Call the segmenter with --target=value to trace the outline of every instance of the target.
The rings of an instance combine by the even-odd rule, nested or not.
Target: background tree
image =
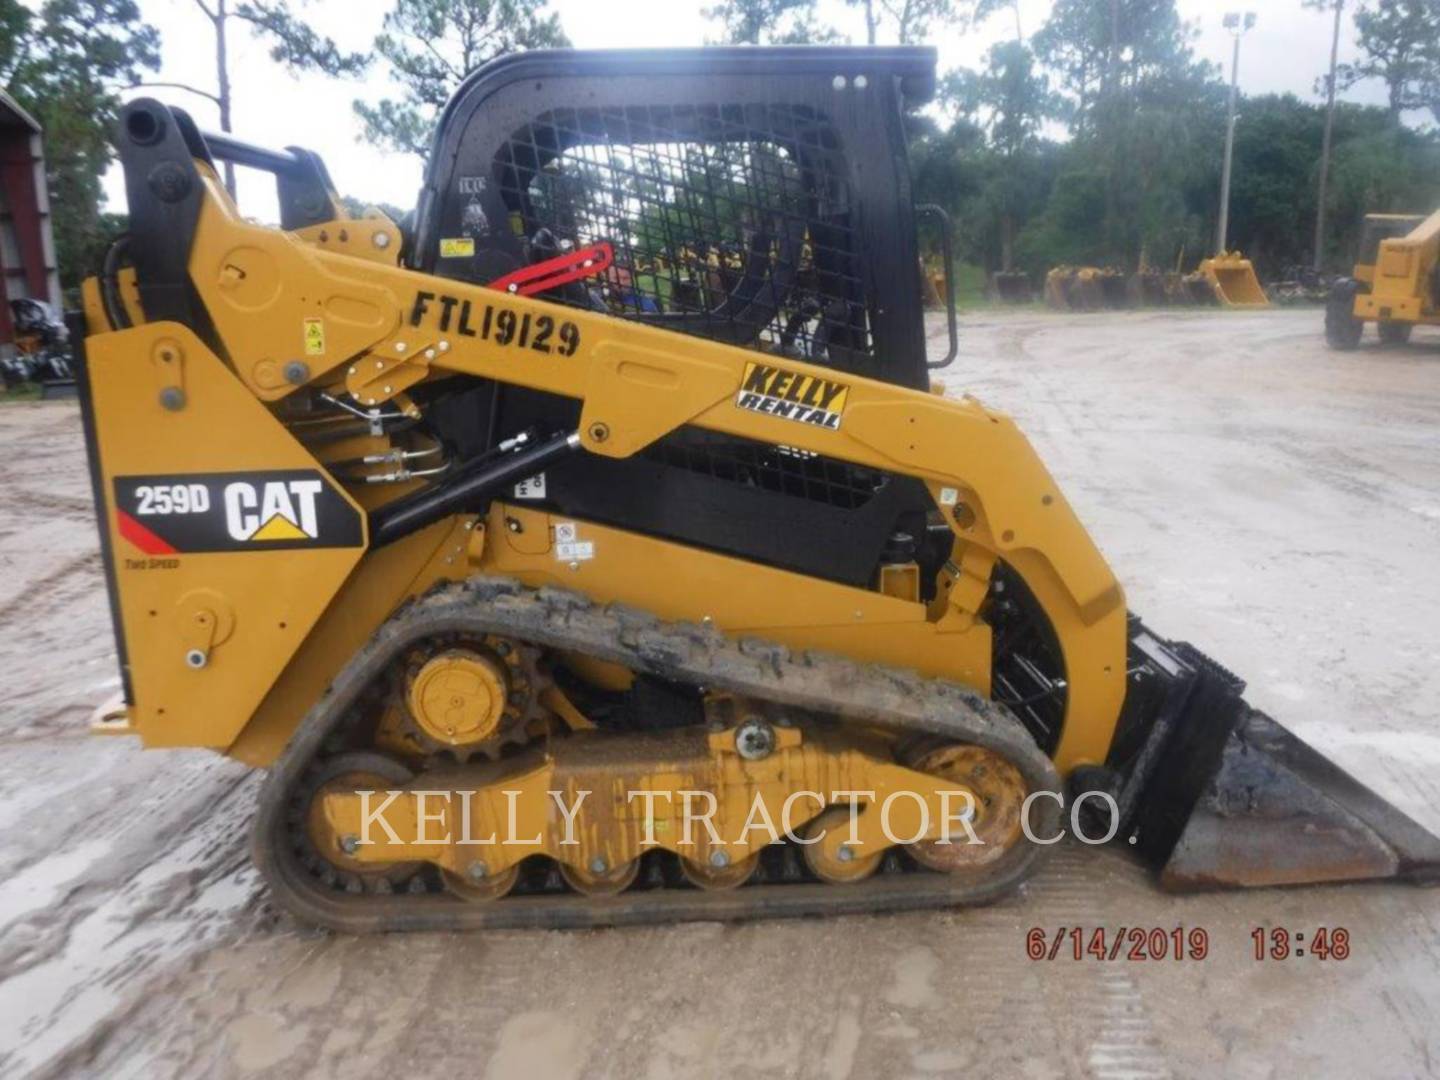
[[[385,16],[383,32],[375,38],[375,53],[387,62],[402,91],[398,98],[385,98],[373,104],[356,100],[354,108],[364,124],[365,138],[388,148],[425,157],[429,152],[439,111],[469,73],[491,59],[518,50],[570,45],[556,14],[547,12],[545,0],[397,0],[395,7]]]
[[[891,41],[900,45],[923,42],[933,28],[956,21],[961,15],[954,0],[845,0],[848,6],[859,7],[863,10],[867,44],[874,45]]]
[[[970,164],[979,176],[975,197],[965,216],[980,219],[989,233],[986,239],[998,246],[998,269],[1006,271],[1014,270],[1016,237],[1020,226],[1041,209],[1048,191],[1047,159],[1053,158],[1053,145],[1041,142],[1040,134],[1043,123],[1056,113],[1057,102],[1031,51],[1021,42],[1004,41],[987,52],[985,68],[978,72],[963,71],[945,80],[941,97],[969,126],[979,130],[983,139],[970,142]]]
[[[356,74],[369,62],[364,55],[342,52],[331,39],[322,37],[291,12],[285,0],[193,0],[197,7],[211,23],[216,52],[216,90],[212,92],[189,84],[170,82],[142,83],[138,86],[178,88],[209,100],[217,106],[221,132],[232,132],[232,84],[229,60],[229,34],[232,21],[247,24],[256,34],[271,40],[271,58],[295,70],[314,66],[331,74]],[[232,196],[236,194],[235,166],[227,160],[224,164],[225,183]]]
[[[1422,132],[1400,125],[1386,125],[1387,110],[1341,103],[1337,108],[1331,193],[1332,205],[1329,250],[1337,253],[1330,262],[1331,268],[1348,274],[1357,254],[1364,215],[1378,212],[1427,213],[1440,205],[1440,140],[1434,132]]]
[[[983,22],[1002,11],[1008,11],[1013,17],[1016,41],[1021,43],[1025,40],[1019,0],[974,0],[974,7],[970,17],[975,23]]]
[[[1403,111],[1427,109],[1440,121],[1440,0],[1367,0],[1357,9],[1354,20],[1362,54],[1360,61],[1339,67],[1340,85],[1346,89],[1365,79],[1380,79],[1386,83],[1391,121],[1398,123]]]
[[[779,45],[820,43],[838,40],[834,29],[822,28],[816,22],[816,0],[725,0],[701,11],[705,18],[721,23],[721,36],[718,44],[760,44]]]
[[[1025,44],[1022,25],[975,69],[955,72],[942,81],[939,112],[913,123],[912,168],[917,201],[937,201],[952,211],[962,258],[985,271],[1015,266],[1038,275],[1060,263],[1191,268],[1205,249],[1218,212],[1216,194],[1225,123],[1225,88],[1213,66],[1198,61],[1193,52],[1195,29],[1180,18],[1173,0],[1055,0],[1048,18]],[[1327,109],[1289,96],[1247,97],[1244,123],[1237,134],[1233,224],[1236,241],[1267,275],[1314,260],[1313,232]],[[1384,110],[1336,103],[1323,247],[1336,271],[1351,261],[1364,213],[1428,208],[1440,202],[1440,135],[1391,125]],[[1008,0],[982,0],[966,9],[975,20],[1017,14]],[[1063,143],[1047,137],[1061,123],[1070,129]],[[1314,0],[1332,13],[1337,0]]]
[[[113,157],[108,134],[120,106],[119,90],[137,81],[144,72],[159,68],[158,32],[142,22],[134,0],[47,0],[35,10],[16,0],[0,0],[0,83],[43,125],[52,224],[62,285],[70,290],[97,265],[100,253],[121,226],[115,215],[101,215],[101,177]]]
[[[879,19],[878,0],[845,0],[847,6],[860,7],[863,11],[866,30],[866,44],[873,46],[877,44],[879,25]]]
[[[1066,156],[1065,172],[1075,172],[1073,181],[1060,176],[1068,200],[1056,212],[1081,214],[1098,260],[1123,265],[1170,261],[1182,248],[1195,249],[1199,216],[1181,193],[1194,176],[1210,172],[1211,138],[1219,146],[1215,115],[1220,99],[1212,65],[1194,59],[1195,28],[1180,18],[1173,0],[1056,0],[1049,18],[1033,38],[1036,55],[1055,72],[1074,144]],[[1051,215],[1036,224],[1039,233],[1024,245],[1033,253],[1053,243],[1071,246],[1057,231],[1069,225],[1068,218]],[[1079,209],[1098,192],[1104,203]]]

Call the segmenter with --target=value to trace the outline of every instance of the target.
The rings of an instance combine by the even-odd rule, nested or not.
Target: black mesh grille
[[[536,260],[566,247],[610,242],[616,262],[607,274],[552,298],[685,332],[845,369],[861,369],[873,352],[852,202],[838,140],[824,116],[809,107],[773,105],[552,109],[513,134],[495,156],[496,178],[514,230]]]
[[[1068,704],[1068,686],[1063,654],[1046,612],[1019,574],[1004,561],[996,563],[982,616],[993,628],[992,661],[992,698],[1010,707],[1046,753],[1052,753],[1059,743]]]
[[[812,452],[729,437],[718,437],[697,429],[685,429],[648,447],[641,455],[655,461],[755,489],[810,500],[845,509],[858,509],[871,499],[889,480],[886,474],[816,455]]]

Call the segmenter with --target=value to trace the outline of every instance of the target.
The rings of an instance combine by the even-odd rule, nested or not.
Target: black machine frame
[[[536,137],[537,119],[565,113],[570,126],[602,141],[614,139],[620,127],[632,141],[705,138],[705,128],[756,128],[754,137],[798,142],[799,136],[764,124],[769,110],[784,109],[822,121],[834,143],[827,158],[853,207],[854,275],[873,349],[839,364],[866,376],[917,388],[928,386],[915,222],[904,132],[904,111],[927,101],[934,93],[936,52],[931,48],[785,47],[759,50],[742,47],[655,51],[643,50],[580,52],[552,50],[515,54],[488,64],[470,76],[444,109],[419,202],[409,261],[417,269],[446,276],[488,281],[526,263],[525,240],[508,226],[518,207],[497,173],[497,162],[514,161],[509,145],[520,131],[536,144],[551,140],[550,153],[562,153],[579,134],[552,127]],[[476,242],[474,256],[445,257],[441,241],[468,236]],[[483,226],[466,221],[466,207],[475,200],[483,211]],[[718,337],[714,323],[695,332]]]

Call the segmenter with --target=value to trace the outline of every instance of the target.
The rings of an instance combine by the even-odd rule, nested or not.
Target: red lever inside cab
[[[613,248],[609,242],[601,242],[516,270],[489,283],[489,287],[516,295],[531,296],[585,278],[597,275],[608,269],[614,262]]]

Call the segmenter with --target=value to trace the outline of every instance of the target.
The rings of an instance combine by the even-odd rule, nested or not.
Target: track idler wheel
[[[445,887],[454,895],[467,901],[487,902],[499,899],[507,895],[518,881],[520,870],[518,863],[497,874],[489,874],[483,861],[471,862],[464,875],[447,870],[442,871]]]
[[[420,862],[388,863],[363,862],[352,856],[359,837],[336,836],[323,812],[323,796],[332,792],[347,792],[370,789],[380,791],[401,787],[412,779],[412,774],[404,766],[381,754],[368,751],[356,751],[339,754],[322,762],[307,780],[306,794],[302,796],[304,835],[313,856],[319,860],[318,870],[325,879],[337,880],[350,891],[387,892],[414,875],[422,867]]]
[[[717,865],[716,855],[724,859],[724,852],[712,852],[711,862],[703,863],[682,858],[681,867],[684,877],[692,884],[701,889],[720,890],[736,888],[748,882],[759,867],[759,854],[732,863],[727,859]]]
[[[990,750],[975,745],[949,744],[929,747],[914,753],[906,763],[911,769],[961,784],[975,792],[977,799],[970,827],[979,843],[973,843],[958,823],[951,823],[949,844],[938,840],[920,841],[905,847],[915,860],[929,869],[946,873],[971,870],[988,865],[1003,856],[1021,837],[1021,817],[1028,786],[1017,769],[1003,757]]]
[[[586,869],[579,869],[564,863],[560,864],[560,873],[565,882],[575,891],[588,896],[610,896],[622,892],[634,883],[638,875],[640,864],[638,859],[633,859],[614,867],[608,866],[604,859],[596,857]]]
[[[802,839],[816,841],[803,845],[804,861],[811,872],[822,881],[832,884],[846,884],[862,881],[874,874],[881,864],[884,854],[884,850],[876,850],[872,853],[862,853],[862,849],[848,844],[850,810],[846,807],[833,807],[824,811],[804,827]]]

